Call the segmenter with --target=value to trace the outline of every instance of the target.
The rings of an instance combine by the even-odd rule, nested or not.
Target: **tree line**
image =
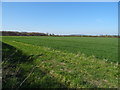
[[[47,34],[43,33],[31,32],[20,32],[8,31],[1,31],[0,34],[1,32],[2,36],[49,36]]]
[[[22,32],[8,31],[0,31],[0,36],[48,36],[61,37],[120,37],[120,36],[116,35],[93,35],[95,36],[91,35],[58,35],[46,33],[32,32]]]

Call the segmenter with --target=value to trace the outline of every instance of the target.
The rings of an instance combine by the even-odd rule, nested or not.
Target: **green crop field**
[[[95,37],[97,38],[93,37],[5,37],[4,36],[3,41],[6,40],[10,40],[14,41],[21,42],[37,46],[42,46],[50,48],[57,50],[66,51],[72,53],[83,53],[88,56],[94,55],[95,57],[100,59],[104,59],[114,62],[118,62],[118,39],[116,38],[109,38]]]
[[[3,55],[3,59],[2,63],[3,67],[3,87],[6,88],[18,88],[16,89],[23,88],[55,88],[112,88],[117,88],[118,86],[118,38],[92,37],[58,37],[38,36],[3,36],[2,38],[3,50],[2,48]]]

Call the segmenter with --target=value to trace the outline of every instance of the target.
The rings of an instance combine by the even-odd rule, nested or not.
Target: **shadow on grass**
[[[12,46],[2,42],[2,79],[3,77],[2,82],[2,87],[5,88],[11,88],[16,89],[17,87],[21,88],[67,88],[66,86],[59,82],[54,78],[44,71],[39,68],[36,68],[33,72],[35,73],[31,74],[31,76],[19,87],[19,86],[24,79],[28,76],[32,69],[34,65],[33,66],[33,61],[39,57],[40,56],[42,55],[35,55],[37,56],[31,55],[29,56],[16,48]]]

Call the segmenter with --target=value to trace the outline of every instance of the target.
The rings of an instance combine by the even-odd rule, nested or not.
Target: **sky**
[[[2,5],[2,30],[5,31],[11,31],[30,32],[35,32],[50,33],[59,34],[57,35],[64,34],[118,34],[118,3],[116,2],[3,2]]]
[[[119,0],[2,0],[2,2],[119,2]]]

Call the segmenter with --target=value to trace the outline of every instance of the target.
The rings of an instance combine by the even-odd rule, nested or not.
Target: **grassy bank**
[[[117,64],[103,60],[100,59],[93,56],[87,56],[83,54],[79,53],[65,52],[60,50],[56,50],[52,48],[45,47],[32,44],[28,43],[26,39],[26,43],[22,41],[22,42],[16,40],[11,38],[3,40],[3,75],[5,76],[3,80],[4,80],[3,85],[4,89],[6,87],[19,88],[30,87],[34,88],[35,87],[42,88],[40,87],[49,88],[98,88],[117,88],[118,86],[118,69]]]

